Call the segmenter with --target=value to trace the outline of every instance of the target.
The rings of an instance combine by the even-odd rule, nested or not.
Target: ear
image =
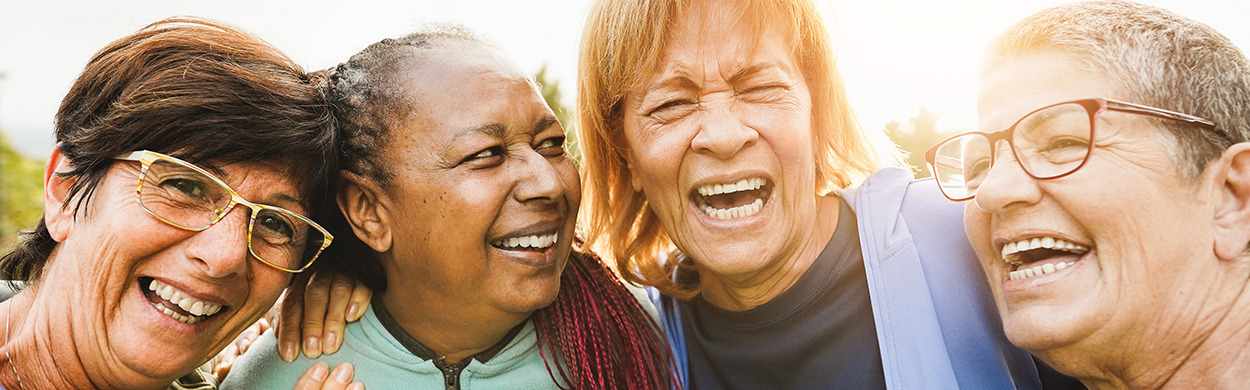
[[[356,236],[377,252],[386,252],[392,247],[392,237],[390,220],[387,208],[381,201],[380,197],[385,195],[373,181],[345,170],[340,172],[344,184],[340,188],[337,195],[337,201],[341,211],[352,228]]]
[[[1217,199],[1216,211],[1214,217],[1214,250],[1217,257],[1223,260],[1232,260],[1239,259],[1250,244],[1250,143],[1238,143],[1226,150],[1208,169],[1215,169],[1214,176],[1215,183],[1222,186],[1220,199]]]
[[[633,162],[632,153],[627,150],[622,156],[626,163],[626,171],[631,179],[632,188],[633,188],[635,192],[643,192],[642,181],[637,174],[636,176]]]
[[[63,177],[58,174],[68,172],[74,168],[60,150],[58,145],[53,150],[46,165],[43,182],[44,215],[45,223],[53,239],[58,242],[63,242],[68,236],[75,221],[74,215],[75,209],[74,205],[70,204],[70,192],[77,179],[73,177]]]

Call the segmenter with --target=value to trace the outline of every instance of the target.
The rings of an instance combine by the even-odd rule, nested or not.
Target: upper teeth
[[[192,297],[188,294],[158,280],[153,279],[146,288],[154,292],[163,299],[167,300],[194,316],[185,316],[166,307],[161,303],[154,303],[155,306],[166,314],[180,321],[192,324],[197,323],[205,317],[215,314],[222,309],[222,305],[205,302]]]
[[[499,247],[510,248],[523,247],[527,247],[539,249],[543,249],[551,246],[558,240],[558,233],[554,233],[549,235],[536,235],[521,237],[514,237],[497,240],[491,244]]]
[[[748,179],[743,179],[735,183],[725,184],[715,184],[702,186],[697,189],[698,193],[703,196],[708,196],[736,192],[740,191],[757,190],[763,187],[766,182],[764,178],[752,178]]]
[[[1089,251],[1088,247],[1052,237],[1035,237],[1030,239],[1025,239],[1015,242],[1009,243],[1003,247],[1002,252],[1003,259],[1010,264],[1017,265],[1022,264],[1017,253],[1034,249],[1043,248],[1064,251],[1078,254],[1083,254]]]

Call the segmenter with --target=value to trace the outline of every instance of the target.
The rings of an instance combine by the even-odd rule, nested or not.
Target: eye
[[[565,153],[564,147],[565,137],[559,136],[545,139],[535,148],[537,152],[547,157],[559,157]]]
[[[278,213],[263,211],[257,215],[253,230],[253,234],[260,236],[267,242],[271,244],[280,244],[292,241],[295,236],[296,230],[292,221],[290,221],[284,216]]]
[[[662,122],[666,122],[682,118],[693,112],[697,106],[697,102],[689,99],[674,99],[662,103],[649,111],[646,115]]]
[[[493,166],[502,162],[503,150],[501,146],[495,145],[479,151],[462,160],[461,164],[472,164],[486,166]]]
[[[738,93],[740,96],[753,97],[769,97],[788,90],[788,87],[778,84],[769,84],[767,85],[763,85],[751,87],[743,90]]]

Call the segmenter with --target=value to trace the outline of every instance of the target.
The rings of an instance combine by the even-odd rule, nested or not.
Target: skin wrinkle
[[[836,226],[838,207],[837,198],[816,196],[811,95],[784,38],[768,27],[756,30],[744,25],[705,24],[730,12],[719,5],[696,4],[686,19],[673,26],[672,39],[661,58],[661,71],[643,85],[662,86],[658,91],[637,91],[626,96],[625,138],[630,147],[627,155],[635,190],[641,189],[673,242],[695,261],[704,298],[719,307],[739,311],[759,306],[785,291],[803,275],[831,237]],[[692,187],[727,174],[769,177],[772,188],[760,222],[736,228],[706,226],[690,203]],[[754,228],[765,232],[734,241]],[[696,26],[714,27],[715,32],[704,31]],[[804,128],[810,133],[806,138],[801,135]]]
[[[1175,159],[1169,158],[1172,138],[1154,120],[1122,114],[1105,113],[1107,121],[1100,123],[1098,142],[1085,167],[1069,176],[1050,180],[1034,180],[1027,176],[1001,141],[998,146],[998,158],[976,199],[968,205],[966,218],[973,243],[986,268],[1009,338],[1066,373],[1078,376],[1089,385],[1113,388],[1210,388],[1211,370],[1236,371],[1221,354],[1242,354],[1223,347],[1250,343],[1250,329],[1243,324],[1246,283],[1250,268],[1244,249],[1236,260],[1213,257],[1207,237],[1215,237],[1215,227],[1201,220],[1205,216],[1217,216],[1227,198],[1224,178],[1218,169],[1207,169],[1197,181],[1187,178]],[[1005,118],[1021,115],[1031,106],[1088,95],[1112,98],[1103,84],[1088,82],[1089,74],[1068,71],[1068,78],[1056,81],[1057,69],[1072,69],[1062,58],[1021,57],[986,75],[981,96],[982,125],[999,129]],[[1002,287],[1006,266],[994,248],[985,248],[987,234],[1019,234],[1021,226],[1067,232],[1093,249],[1065,275],[1013,293],[1013,301],[1006,301]],[[1171,234],[1160,226],[1189,226],[1184,235]],[[1037,82],[1012,82],[1024,74]],[[1086,283],[1077,289],[1059,283]],[[1094,200],[1116,200],[1101,207]],[[989,222],[989,232],[979,231]]]

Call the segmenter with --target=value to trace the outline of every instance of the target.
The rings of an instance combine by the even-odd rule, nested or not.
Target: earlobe
[[[1216,169],[1214,178],[1217,184],[1222,183],[1222,191],[1214,214],[1214,252],[1222,260],[1235,260],[1240,258],[1250,244],[1250,143],[1238,143],[1226,150],[1208,169]]]
[[[635,173],[634,165],[629,153],[625,153],[623,157],[626,162],[626,171],[629,176],[631,180],[632,187],[635,192],[643,192],[642,181]]]
[[[344,185],[338,190],[337,199],[339,207],[358,238],[377,252],[386,252],[392,247],[392,240],[389,213],[380,200],[382,193],[375,183],[359,175],[346,171],[341,171],[341,175]]]
[[[71,190],[78,179],[73,177],[63,177],[57,173],[69,172],[73,169],[71,163],[60,150],[59,145],[53,149],[45,168],[44,179],[44,219],[50,234],[55,241],[62,242],[67,238],[75,222],[74,213],[74,205],[69,204]]]

